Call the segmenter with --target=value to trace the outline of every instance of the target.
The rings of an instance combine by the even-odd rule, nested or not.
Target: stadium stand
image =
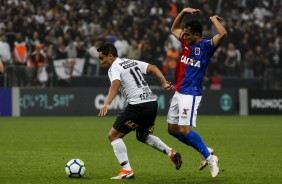
[[[179,49],[179,44],[170,34],[170,27],[177,13],[187,6],[201,9],[201,14],[195,17],[203,23],[204,37],[209,37],[215,30],[208,21],[209,16],[216,14],[221,16],[228,31],[228,37],[221,47],[217,50],[209,68],[205,84],[208,89],[214,74],[222,76],[222,88],[242,87],[261,88],[282,89],[282,84],[278,79],[282,77],[282,2],[277,0],[264,0],[259,2],[255,0],[237,0],[233,1],[213,0],[195,0],[191,1],[179,0],[150,1],[146,0],[107,0],[103,1],[95,0],[9,0],[0,2],[0,55],[6,68],[5,74],[0,77],[0,85],[5,87],[22,86],[39,86],[44,87],[67,86],[74,86],[78,83],[88,85],[89,78],[96,79],[108,73],[102,69],[97,69],[98,65],[95,61],[95,54],[93,48],[97,42],[109,41],[118,45],[119,52],[124,56],[128,55],[127,49],[132,49],[134,43],[137,55],[141,59],[156,65],[161,69],[165,63],[166,54],[170,49]],[[49,79],[47,83],[33,82],[35,76],[30,61],[30,57],[37,43],[41,44],[46,56],[45,66]],[[19,63],[15,58],[19,42],[26,46],[27,61]],[[62,77],[57,73],[71,71],[68,76]],[[79,60],[69,62],[68,59],[79,58]],[[39,71],[37,77],[40,77],[42,70],[35,70]],[[79,64],[80,70],[73,66]],[[253,85],[255,80],[257,85]]]

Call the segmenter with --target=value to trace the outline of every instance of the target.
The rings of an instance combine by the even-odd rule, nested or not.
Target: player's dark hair
[[[118,57],[117,51],[116,47],[111,43],[107,42],[105,43],[97,49],[98,52],[102,52],[103,55],[108,56],[110,54],[111,54],[115,57]]]
[[[190,30],[193,34],[198,33],[199,33],[200,36],[202,36],[202,32],[203,30],[202,26],[200,22],[196,20],[194,20],[187,22],[184,26],[184,28],[186,28]]]

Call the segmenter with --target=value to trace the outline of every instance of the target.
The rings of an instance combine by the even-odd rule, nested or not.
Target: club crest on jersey
[[[200,55],[200,49],[201,48],[197,47],[195,49],[195,55]]]
[[[190,110],[188,109],[183,108],[182,116],[183,115],[187,115],[187,112]]]

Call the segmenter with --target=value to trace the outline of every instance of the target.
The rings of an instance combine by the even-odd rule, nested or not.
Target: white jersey
[[[138,104],[146,102],[155,101],[156,101],[156,97],[152,93],[151,89],[150,89],[148,84],[145,80],[142,74],[146,74],[146,71],[149,64],[141,61],[130,59],[122,58],[116,58],[116,59],[111,66],[108,71],[108,75],[110,79],[111,83],[115,80],[119,80],[121,81],[121,85],[120,90],[123,95],[127,100],[129,104]]]

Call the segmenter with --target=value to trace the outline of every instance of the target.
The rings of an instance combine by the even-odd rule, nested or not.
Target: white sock
[[[165,144],[165,143],[161,141],[161,139],[155,136],[151,135],[149,135],[145,142],[148,145],[168,155],[170,154],[170,152],[172,149]]]
[[[121,138],[119,138],[111,142],[111,144],[113,147],[113,148],[115,155],[117,158],[120,164],[125,170],[132,170],[129,162],[127,153],[127,149],[125,144]]]

